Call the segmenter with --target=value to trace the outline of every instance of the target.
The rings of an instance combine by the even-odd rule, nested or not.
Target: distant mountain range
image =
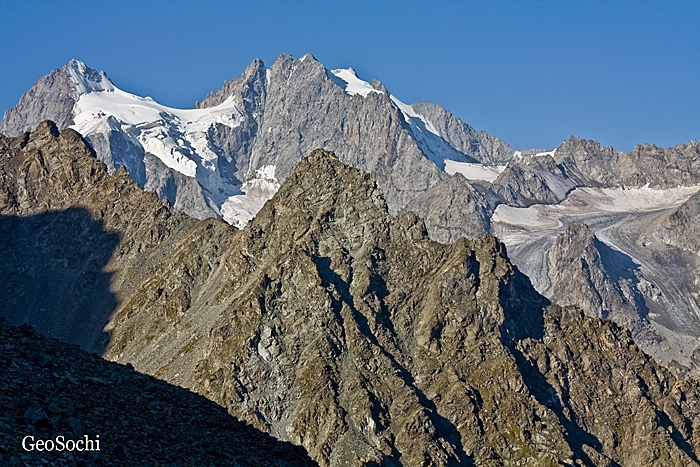
[[[111,174],[80,134],[47,121],[16,138],[0,137],[0,314],[17,323],[28,320],[41,333],[55,336],[209,398],[251,426],[246,427],[192,396],[121,367],[0,322],[3,413],[0,422],[7,432],[46,436],[59,429],[102,434],[105,451],[85,465],[167,463],[229,465],[309,465],[301,452],[254,431],[253,427],[301,447],[321,466],[429,466],[476,465],[509,466],[698,466],[700,390],[696,379],[680,379],[637,348],[628,331],[605,319],[586,317],[580,309],[551,304],[507,258],[505,245],[490,235],[443,245],[430,239],[424,222],[412,212],[393,217],[377,183],[370,176],[342,163],[333,153],[318,149],[304,158],[242,231],[218,219],[197,220],[141,189],[123,168]],[[597,279],[609,253],[581,223],[569,227],[549,257],[555,267],[569,258],[584,258]],[[626,263],[618,263],[620,270],[605,269],[614,281],[609,293],[625,292]],[[14,444],[0,452],[4,455],[35,461]],[[660,225],[670,227],[692,214],[680,209]],[[593,280],[594,288],[611,285]]]
[[[123,166],[138,185],[195,218],[220,217],[242,229],[274,194],[304,155],[319,147],[335,151],[344,162],[374,177],[392,214],[412,211],[424,218],[431,238],[444,243],[494,233],[506,243],[513,262],[532,280],[536,289],[555,301],[579,305],[592,315],[608,317],[630,328],[637,342],[659,361],[687,372],[695,366],[691,357],[700,337],[698,230],[693,228],[698,208],[694,195],[700,187],[700,145],[695,141],[665,149],[643,144],[628,153],[571,136],[554,150],[515,150],[494,136],[473,129],[439,105],[426,102],[405,105],[378,80],[362,81],[352,69],[329,70],[308,54],[298,60],[283,54],[269,69],[257,59],[241,74],[188,110],[170,108],[118,89],[104,72],[96,72],[75,59],[39,80],[3,118],[0,133],[13,136],[32,130],[43,120],[53,119],[59,128],[73,127],[85,137],[111,173]],[[598,275],[592,273],[584,248],[559,251],[574,232],[566,229],[573,224],[582,224],[594,234]],[[574,262],[580,273],[571,273]]]

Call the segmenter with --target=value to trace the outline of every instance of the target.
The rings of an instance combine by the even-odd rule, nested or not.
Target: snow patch
[[[391,94],[390,98],[396,107],[402,112],[404,119],[408,124],[412,134],[418,145],[423,153],[442,170],[447,171],[446,163],[448,159],[452,162],[466,162],[473,160],[464,154],[454,148],[441,137],[438,131],[432,123],[425,117],[421,114],[415,111],[412,106],[404,103]]]
[[[351,96],[358,94],[365,97],[372,92],[384,94],[384,92],[373,88],[369,83],[360,79],[353,68],[349,68],[347,69],[339,69],[331,70],[332,74],[341,80],[346,83],[344,88],[346,93]]]
[[[492,223],[500,223],[522,228],[526,230],[544,230],[555,229],[564,224],[558,220],[565,217],[570,218],[578,216],[588,216],[599,213],[621,213],[646,212],[677,207],[685,202],[700,189],[700,185],[661,190],[645,187],[641,188],[623,189],[577,188],[570,193],[564,201],[556,205],[536,204],[523,209],[506,205],[499,205],[492,216]]]
[[[700,185],[681,187],[669,189],[653,189],[648,187],[612,189],[608,188],[578,188],[570,193],[566,200],[561,204],[563,209],[578,212],[584,211],[591,212],[595,211],[610,212],[640,212],[671,208],[681,205],[700,189]]]
[[[445,172],[451,175],[458,173],[462,174],[466,178],[472,180],[481,180],[491,182],[495,181],[499,174],[504,170],[506,166],[488,166],[483,164],[477,163],[458,162],[450,159],[444,159],[445,168]]]
[[[518,227],[528,230],[532,229],[537,230],[556,228],[563,224],[559,221],[548,217],[532,206],[525,208],[519,208],[501,204],[496,209],[491,219],[491,223],[500,223]]]
[[[392,94],[391,99],[392,101],[402,112],[406,121],[409,122],[413,119],[417,119],[421,121],[426,129],[430,132],[437,136],[440,136],[439,132],[429,120],[414,110],[413,107],[404,103],[394,96]]]
[[[210,141],[210,133],[219,124],[235,129],[245,118],[232,96],[218,106],[202,109],[177,109],[162,105],[149,98],[143,98],[118,89],[110,83],[111,89],[91,90],[80,96],[74,108],[74,129],[86,137],[113,132],[120,132],[136,146],[155,156],[171,169],[191,178],[195,178],[200,185],[208,205],[216,212],[220,213],[224,203],[233,197],[241,194],[242,187],[222,178],[217,151]],[[263,180],[269,180],[269,174],[263,174]],[[273,169],[271,177],[275,178]]]
[[[276,193],[281,185],[275,177],[276,165],[266,165],[256,171],[256,176],[242,185],[241,190],[242,194],[234,195],[225,200],[220,208],[221,214],[225,221],[237,227],[242,229],[262,208],[266,201],[270,199]]]
[[[544,152],[540,152],[533,155],[532,157],[536,157],[549,156],[554,157],[556,150],[556,149],[553,150]]]

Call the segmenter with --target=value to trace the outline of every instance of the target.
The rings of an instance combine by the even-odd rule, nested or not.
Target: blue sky
[[[0,110],[11,108],[36,80],[74,57],[108,73],[118,87],[140,95],[148,95],[167,106],[188,107],[227,80],[239,75],[254,58],[260,57],[269,67],[281,52],[300,57],[309,51],[328,68],[354,67],[362,79],[378,78],[400,99],[408,103],[424,100],[439,103],[473,127],[497,136],[517,148],[552,148],[572,134],[626,150],[643,141],[666,147],[700,137],[700,2],[694,1],[401,1],[252,1],[64,1],[0,0]]]

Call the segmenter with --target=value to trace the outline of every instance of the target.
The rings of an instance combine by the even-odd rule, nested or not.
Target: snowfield
[[[164,106],[147,97],[142,98],[113,87],[109,90],[93,91],[81,95],[74,109],[75,114],[72,128],[86,136],[100,132],[111,126],[108,122],[111,117],[117,121],[120,129],[136,143],[160,159],[165,165],[187,176],[196,177],[199,168],[210,171],[215,167],[203,161],[215,161],[217,157],[208,144],[206,132],[215,124],[221,124],[233,128],[239,125],[243,115],[232,98],[215,107],[204,109],[177,109]]]
[[[483,164],[477,163],[458,162],[453,160],[445,159],[444,162],[445,168],[445,172],[451,175],[458,173],[462,174],[466,178],[470,180],[481,180],[491,182],[495,181],[498,176],[506,167],[505,165],[499,166],[488,166]]]
[[[70,71],[70,77],[75,83],[80,95],[74,108],[74,129],[86,137],[114,132],[121,132],[136,146],[153,155],[171,169],[198,181],[209,206],[230,223],[242,228],[277,190],[279,183],[274,177],[275,166],[265,167],[258,171],[255,178],[240,186],[222,178],[218,163],[218,156],[208,137],[208,133],[218,124],[235,129],[245,116],[232,97],[217,106],[203,109],[180,109],[164,106],[147,97],[143,98],[117,88],[104,73],[100,75],[101,80],[96,82],[85,75],[86,68],[80,61]]]
[[[345,83],[344,89],[347,94],[352,97],[356,94],[359,94],[366,98],[369,93],[373,92],[381,94],[384,94],[384,92],[373,88],[369,83],[360,79],[353,68],[346,69],[335,69],[330,72]],[[343,87],[342,83],[335,82],[342,87]]]
[[[673,208],[681,205],[700,189],[700,185],[662,190],[653,189],[646,187],[621,189],[577,188],[571,192],[563,202],[555,205],[537,204],[524,208],[513,207],[505,205],[499,205],[492,216],[492,222],[524,227],[530,229],[548,229],[562,224],[557,220],[562,216],[582,216],[600,213],[613,213],[642,212]]]

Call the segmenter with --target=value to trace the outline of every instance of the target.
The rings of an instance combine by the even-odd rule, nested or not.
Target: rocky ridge
[[[639,144],[630,152],[615,151],[612,147],[605,147],[594,141],[577,138],[572,136],[557,148],[555,154],[556,163],[573,174],[581,174],[589,183],[609,187],[641,187],[647,185],[653,188],[664,188],[680,186],[696,185],[700,184],[700,143],[693,141],[664,149],[651,144]]]
[[[641,291],[643,282],[651,286],[637,270],[639,266],[634,264],[630,258],[602,243],[585,224],[575,223],[568,226],[567,230],[558,237],[549,251],[548,257],[549,267],[548,272],[553,286],[545,294],[560,305],[575,305],[595,316],[609,319],[630,330],[637,344],[651,355],[659,355],[663,354],[664,337],[656,331],[647,318],[649,311]]]
[[[442,160],[431,161],[433,146],[459,160],[501,161],[514,152],[507,144],[483,132],[477,132],[437,104],[421,103],[416,105],[432,117],[430,121],[405,104],[398,104],[381,83],[373,81],[376,91],[362,94],[346,92],[347,84],[308,54],[298,60],[282,54],[269,69],[256,59],[241,76],[225,83],[220,90],[209,95],[191,111],[166,108],[146,98],[140,98],[118,90],[103,72],[99,73],[74,60],[37,83],[5,117],[0,126],[0,132],[12,136],[31,130],[41,121],[50,118],[61,122],[60,129],[70,124],[87,138],[111,173],[123,165],[141,187],[157,193],[176,207],[198,218],[216,216],[242,227],[272,194],[303,156],[318,146],[342,153],[343,161],[374,176],[386,194],[391,212],[398,212],[411,200],[446,177]],[[149,110],[142,114],[117,109],[126,101]],[[65,94],[71,98],[58,105],[55,101]],[[267,189],[250,194],[251,188],[261,185]],[[431,133],[425,128],[440,128],[441,135]]]
[[[57,136],[53,125],[45,124],[33,135],[4,140],[4,162],[4,180],[19,180],[18,174],[28,172],[34,187],[55,187],[58,194],[62,176],[46,167],[70,167],[70,175],[94,166],[98,186],[104,187],[120,222],[105,215],[101,190],[83,192],[77,176],[62,186],[78,185],[72,202],[107,224],[122,239],[112,254],[110,264],[143,264],[115,269],[108,282],[117,300],[107,326],[106,357],[206,395],[240,418],[278,438],[304,446],[320,465],[697,465],[698,384],[678,379],[639,350],[627,332],[609,321],[587,317],[575,308],[551,305],[507,259],[505,246],[492,236],[445,245],[429,240],[424,223],[412,213],[393,218],[377,184],[368,176],[345,165],[329,152],[315,151],[303,160],[251,223],[240,233],[220,221],[181,220],[182,229],[157,227],[183,217],[151,194],[142,193],[124,174],[108,175],[81,138],[68,130]],[[25,212],[17,218],[48,212],[61,217],[70,211],[35,196],[21,196],[23,183],[12,182],[5,199],[23,199]],[[153,232],[160,232],[168,250],[146,247]],[[119,261],[124,245],[144,245],[141,252],[132,246],[133,263]],[[74,232],[66,231],[61,239],[70,253]],[[87,259],[77,254],[70,269],[79,271]],[[26,170],[29,159],[42,170]],[[58,307],[43,314],[62,313]]]
[[[75,131],[67,129],[60,133],[53,122],[43,122],[33,133],[14,138],[0,137],[0,247],[4,253],[0,257],[0,270],[5,279],[0,302],[0,313],[16,324],[28,321],[40,332],[81,346],[86,350],[102,352],[109,337],[102,332],[117,304],[127,298],[130,293],[169,252],[179,242],[200,225],[198,221],[172,208],[167,201],[159,201],[155,194],[142,191],[123,169],[110,176],[87,142]],[[221,221],[209,220],[203,222],[233,233],[233,228]]]

